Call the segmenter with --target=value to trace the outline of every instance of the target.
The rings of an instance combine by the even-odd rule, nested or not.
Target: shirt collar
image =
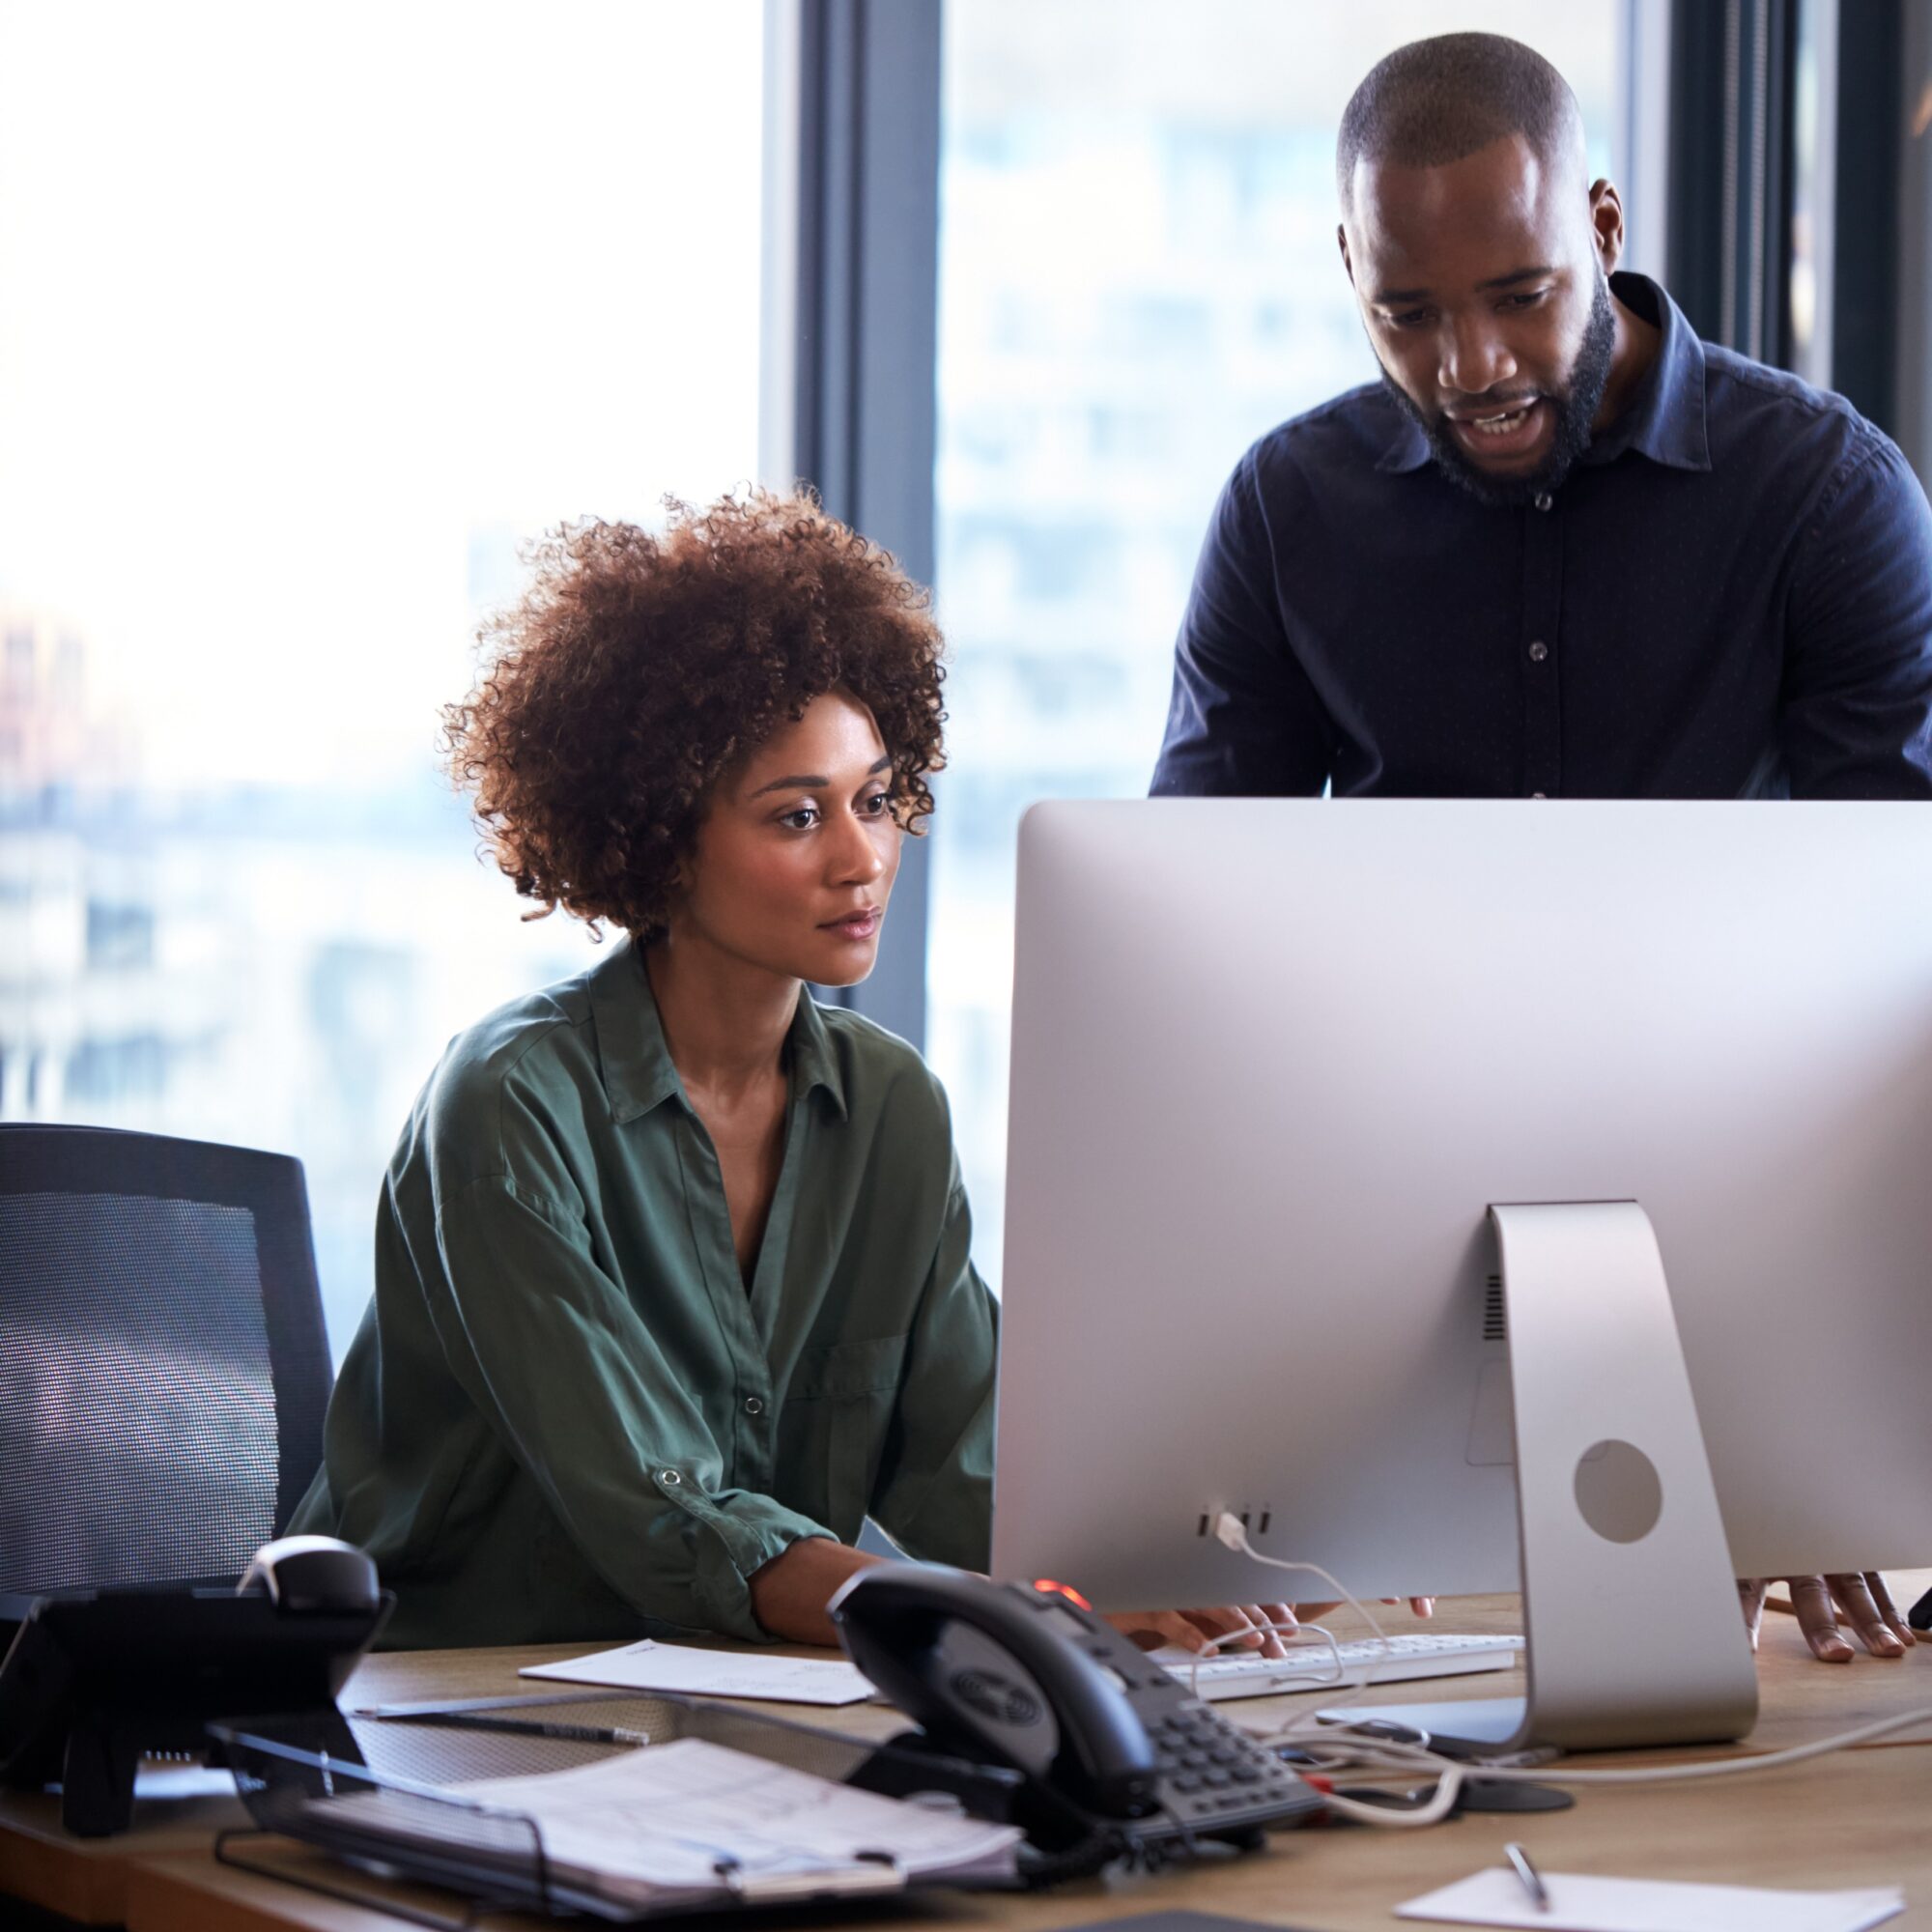
[[[1711,469],[1706,416],[1706,358],[1702,343],[1671,298],[1659,284],[1642,275],[1621,272],[1610,277],[1612,292],[1633,311],[1662,330],[1656,357],[1623,413],[1582,458],[1585,463],[1606,463],[1631,449],[1664,467],[1700,471]]]
[[[690,1104],[666,1042],[659,1012],[639,952],[627,938],[587,976],[602,1075],[613,1120],[621,1125],[673,1097]],[[827,1026],[809,989],[802,988],[786,1043],[793,1098],[823,1088],[841,1118],[848,1114],[843,1083]]]
[[[1605,464],[1631,449],[1665,467],[1703,471],[1711,469],[1706,424],[1706,363],[1703,345],[1676,304],[1660,285],[1644,276],[1621,271],[1611,277],[1612,292],[1631,309],[1659,327],[1662,334],[1657,355],[1623,415],[1596,440],[1581,460],[1587,465]],[[1376,468],[1383,473],[1407,473],[1423,467],[1432,460],[1428,440],[1412,420],[1399,410],[1396,430]]]
[[[1378,471],[1385,473],[1409,473],[1431,463],[1432,453],[1427,438],[1400,404],[1393,397],[1384,397],[1389,409],[1395,413],[1397,427],[1388,446],[1377,465]]]

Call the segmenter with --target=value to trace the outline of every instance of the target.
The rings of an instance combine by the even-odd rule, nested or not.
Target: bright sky
[[[463,695],[471,663],[467,592],[472,536],[525,535],[582,513],[654,519],[663,492],[708,497],[755,473],[762,8],[758,0],[559,0],[531,4],[94,5],[0,1],[0,595],[55,611],[88,640],[97,696],[135,719],[151,780],[206,783],[246,779],[379,785],[424,767],[440,702]]]

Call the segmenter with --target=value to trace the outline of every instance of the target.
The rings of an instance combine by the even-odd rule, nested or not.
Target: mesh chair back
[[[288,1156],[96,1127],[0,1125],[0,1592],[11,1594],[238,1577],[256,1548],[284,1526],[321,1460],[323,1419],[331,1384],[301,1165]]]

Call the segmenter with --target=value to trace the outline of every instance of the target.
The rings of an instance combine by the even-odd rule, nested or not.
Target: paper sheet
[[[850,1662],[827,1659],[799,1659],[755,1652],[724,1652],[644,1640],[626,1646],[551,1664],[524,1667],[522,1676],[619,1688],[706,1696],[733,1697],[831,1706],[862,1701],[874,1693],[870,1682]]]
[[[1903,1912],[1904,1896],[1897,1887],[1821,1892],[1541,1872],[1550,1901],[1547,1910],[1536,1905],[1512,1868],[1494,1867],[1395,1908],[1397,1918],[1500,1927],[1540,1927],[1546,1932],[1862,1932]]]
[[[863,1854],[889,1855],[908,1877],[943,1871],[959,1877],[1009,1873],[1020,1832],[850,1788],[698,1739],[681,1739],[558,1774],[471,1781],[451,1787],[452,1794],[532,1818],[541,1830],[547,1854],[557,1865],[644,1894],[665,1890],[716,1891],[721,1861],[750,1879],[853,1866]]]

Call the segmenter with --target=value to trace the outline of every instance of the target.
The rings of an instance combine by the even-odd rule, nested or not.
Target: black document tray
[[[629,1747],[437,1724],[437,1711],[640,1731],[657,1744],[694,1736],[824,1777],[890,1795],[948,1791],[974,1815],[1004,1821],[1020,1781],[1016,1774],[791,1723],[719,1702],[652,1694],[591,1691],[535,1700],[524,1696],[412,1708],[411,1721],[356,1716],[350,1720],[366,1764],[338,1761],[283,1737],[213,1727],[254,1828],[221,1833],[214,1854],[222,1862],[440,1929],[467,1927],[480,1913],[506,1910],[589,1915],[610,1922],[635,1923],[653,1917],[800,1901],[797,1897],[724,1890],[716,1901],[641,1911],[568,1888],[550,1871],[536,1823],[521,1814],[473,1804],[440,1788],[453,1782],[561,1770],[603,1759]],[[381,1878],[436,1886],[471,1901],[441,1915],[345,1882],[338,1885],[250,1856],[245,1848],[269,1834],[298,1840]],[[386,1829],[379,1834],[316,1799],[381,1793]],[[897,1896],[896,1884],[877,1888]]]

